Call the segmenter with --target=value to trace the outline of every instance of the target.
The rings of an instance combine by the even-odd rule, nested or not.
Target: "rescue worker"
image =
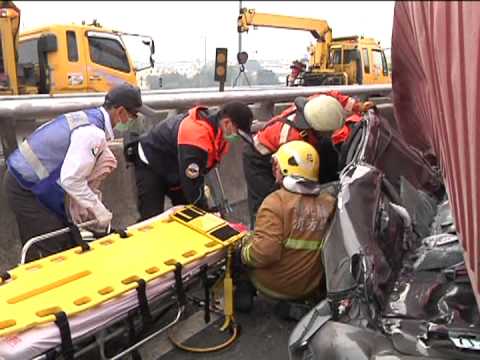
[[[282,144],[294,140],[304,140],[315,146],[322,157],[322,162],[320,172],[320,183],[330,182],[338,179],[338,155],[334,148],[330,137],[334,131],[341,128],[344,124],[344,116],[350,113],[362,113],[373,107],[373,103],[369,101],[362,103],[348,96],[343,95],[336,91],[331,91],[324,94],[317,94],[307,98],[297,98],[292,106],[270,120],[263,129],[256,134],[253,139],[254,146],[245,146],[243,154],[243,164],[247,185],[249,214],[252,227],[254,222],[256,212],[264,198],[275,189],[275,181],[271,171],[271,154],[277,151]]]
[[[173,205],[188,204],[194,204],[208,211],[207,202],[204,195],[204,176],[217,165],[229,149],[229,142],[234,142],[241,137],[250,142],[250,128],[253,118],[253,114],[247,105],[237,102],[229,102],[222,106],[219,111],[214,112],[203,106],[195,106],[187,112],[169,118],[157,124],[149,131],[140,137],[138,141],[128,145],[126,149],[128,159],[134,163],[138,194],[138,200],[139,212],[142,220],[152,217],[164,211],[164,197],[168,195]]]
[[[137,116],[137,112],[142,110],[141,89],[125,83],[113,88],[106,94],[103,106],[69,113],[59,116],[38,128],[25,140],[17,148],[7,159],[7,172],[5,176],[4,187],[9,204],[14,213],[19,226],[21,242],[25,244],[30,238],[65,227],[69,222],[65,206],[65,195],[68,194],[80,206],[87,210],[97,221],[97,227],[108,228],[112,218],[112,214],[88,185],[88,178],[101,152],[107,148],[107,140],[113,139],[113,127],[121,123],[126,123]],[[46,241],[37,243],[29,254],[28,260],[46,256],[73,247],[69,233]]]
[[[296,86],[295,82],[298,77],[305,71],[306,67],[306,65],[302,62],[298,60],[295,60],[290,67],[291,71],[291,72],[287,77],[287,86]]]
[[[304,300],[310,298],[317,298],[320,293],[323,270],[321,254],[325,233],[334,213],[336,199],[327,192],[321,190],[319,181],[320,156],[313,146],[306,142],[297,140],[283,144],[273,156],[273,172],[276,182],[281,188],[266,197],[257,213],[255,229],[241,249],[241,261],[248,269],[250,279],[257,290],[271,298],[282,300]]]
[[[362,116],[359,114],[352,114],[352,115],[345,119],[345,123],[343,127],[335,131],[332,135],[332,143],[333,143],[335,147],[339,147],[349,138],[353,128],[362,120]]]

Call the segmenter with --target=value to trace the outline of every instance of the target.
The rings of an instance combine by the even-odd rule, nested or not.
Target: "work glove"
[[[92,209],[92,211],[98,223],[98,227],[104,229],[108,229],[110,226],[112,218],[112,213],[107,209],[106,209],[104,205],[100,203],[99,205]]]
[[[361,110],[360,110],[362,113],[367,111],[375,107],[375,103],[371,101],[366,101],[361,104]]]

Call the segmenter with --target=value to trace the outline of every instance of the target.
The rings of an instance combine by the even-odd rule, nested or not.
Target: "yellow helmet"
[[[310,144],[304,141],[295,141],[284,143],[273,156],[277,163],[283,176],[296,176],[313,181],[318,181],[319,177],[319,172],[320,160],[319,155],[315,148]]]

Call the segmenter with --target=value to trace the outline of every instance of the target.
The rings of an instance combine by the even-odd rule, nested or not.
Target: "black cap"
[[[116,107],[123,106],[129,113],[133,115],[139,112],[144,112],[144,107],[142,101],[140,88],[127,83],[124,83],[111,89],[106,95],[104,105],[110,107]]]
[[[304,108],[305,106],[308,101],[308,99],[304,97],[299,97],[295,98],[294,103],[296,107],[296,111],[295,116],[293,122],[293,126],[299,130],[303,130],[310,129],[311,127],[306,120],[304,114]]]
[[[226,116],[230,117],[233,122],[237,127],[245,133],[249,135],[251,134],[251,126],[253,119],[253,114],[248,105],[244,104],[240,102],[229,102],[222,106],[219,114],[221,118]]]

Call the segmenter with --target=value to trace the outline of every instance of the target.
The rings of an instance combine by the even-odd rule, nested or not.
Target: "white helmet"
[[[297,117],[294,119],[297,126],[302,129],[312,128],[317,131],[334,131],[340,128],[344,125],[344,118],[346,114],[341,104],[333,97],[323,94],[305,102],[303,99],[296,99],[295,103],[297,106]]]

